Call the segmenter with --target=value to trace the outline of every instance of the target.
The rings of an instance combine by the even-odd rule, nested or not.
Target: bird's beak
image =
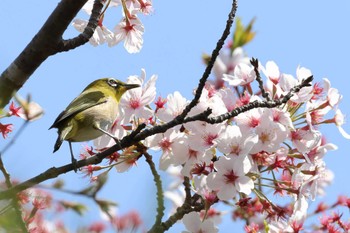
[[[141,86],[138,84],[123,84],[123,88],[124,86],[125,90],[128,90],[139,87]]]

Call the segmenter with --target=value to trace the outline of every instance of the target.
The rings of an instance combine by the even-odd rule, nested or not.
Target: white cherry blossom
[[[139,84],[141,87],[131,89],[126,92],[122,97],[119,106],[125,111],[124,119],[126,122],[130,122],[132,117],[135,116],[140,117],[138,118],[148,119],[152,116],[153,112],[148,106],[150,105],[155,98],[156,94],[156,90],[155,83],[157,79],[157,75],[152,75],[149,81],[145,82],[146,75],[146,71],[142,68],[140,77],[136,76],[129,76],[127,83],[134,84]]]
[[[251,178],[247,177],[246,175],[250,170],[252,166],[250,160],[246,157],[238,157],[231,159],[224,156],[221,156],[218,161],[214,162],[214,166],[217,172],[213,172],[209,174],[207,179],[208,187],[212,190],[217,192],[217,195],[220,200],[229,200],[236,196],[240,192],[244,193],[249,195],[254,187],[254,184]]]

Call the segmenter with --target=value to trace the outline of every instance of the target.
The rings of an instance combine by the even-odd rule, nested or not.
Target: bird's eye
[[[116,86],[117,88],[118,84],[116,81],[117,80],[115,80],[111,78],[112,79],[108,79],[108,81],[107,81],[110,86],[115,88]]]

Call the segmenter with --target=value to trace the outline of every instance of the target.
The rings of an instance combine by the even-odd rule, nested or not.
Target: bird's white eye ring
[[[114,87],[114,88],[118,86],[118,84],[115,79],[109,78],[111,79],[108,79],[107,83],[112,87]]]

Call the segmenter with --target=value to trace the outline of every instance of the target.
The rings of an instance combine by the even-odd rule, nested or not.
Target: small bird
[[[118,139],[107,131],[111,126],[116,118],[118,111],[118,105],[123,94],[129,89],[140,87],[138,84],[128,84],[112,78],[102,78],[91,83],[68,105],[64,111],[60,113],[50,128],[58,128],[58,137],[54,147],[54,153],[58,150],[64,140],[68,141],[73,165],[75,166],[76,162],[73,153],[71,142],[76,142],[89,141],[105,134],[111,137],[117,141]]]

